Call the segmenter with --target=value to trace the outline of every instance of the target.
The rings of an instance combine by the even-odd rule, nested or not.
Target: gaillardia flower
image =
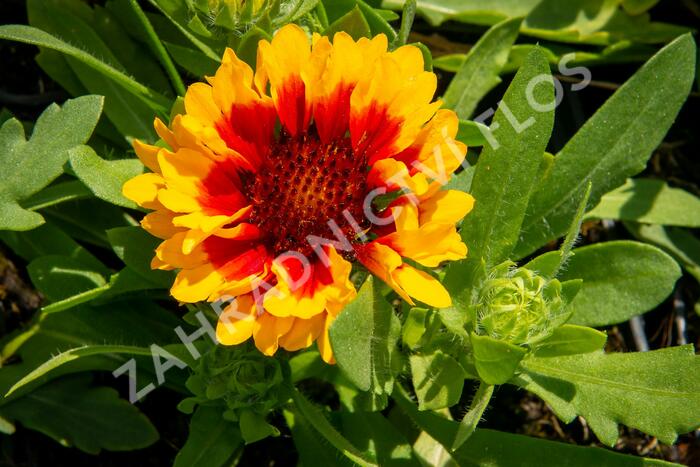
[[[436,278],[413,264],[432,269],[444,261],[465,258],[467,250],[456,230],[456,225],[473,207],[473,198],[464,192],[440,189],[465,158],[466,146],[454,140],[459,123],[455,114],[432,101],[436,88],[436,75],[425,71],[421,50],[408,45],[389,52],[385,35],[355,41],[342,31],[330,39],[315,34],[310,42],[303,29],[290,24],[280,29],[271,41],[260,41],[255,72],[231,50],[226,50],[220,68],[207,82],[190,85],[185,97],[185,114],[175,116],[169,128],[157,118],[154,127],[168,148],[134,142],[137,155],[151,171],[125,183],[124,194],[144,208],[153,209],[140,223],[148,232],[164,240],[156,250],[152,268],[179,271],[170,293],[180,302],[216,301],[228,296],[237,298],[220,316],[216,337],[224,345],[236,345],[253,336],[257,349],[270,356],[280,347],[291,351],[306,348],[316,341],[325,361],[334,360],[327,333],[332,322],[357,293],[349,277],[354,263],[362,264],[412,305],[414,299],[435,307],[450,306],[450,296]],[[377,197],[389,205],[380,209]]]

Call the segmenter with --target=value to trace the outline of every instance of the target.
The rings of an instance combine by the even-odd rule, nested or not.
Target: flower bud
[[[477,333],[517,345],[530,345],[548,337],[561,322],[564,310],[564,305],[561,295],[561,284],[557,279],[550,280],[524,268],[516,268],[514,263],[506,262],[493,269],[482,286],[476,306]]]
[[[235,414],[244,409],[248,409],[263,415],[284,403],[289,397],[285,380],[285,369],[278,359],[268,357],[246,345],[233,347],[215,346],[202,357],[192,376],[187,380],[187,386],[194,394],[194,400],[190,399],[192,403],[203,404],[220,403],[226,407],[230,413]]]

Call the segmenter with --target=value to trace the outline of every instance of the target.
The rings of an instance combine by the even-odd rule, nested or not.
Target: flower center
[[[247,192],[253,205],[249,222],[259,227],[265,237],[267,245],[275,257],[290,250],[309,256],[313,250],[307,239],[310,235],[336,241],[336,236],[328,223],[334,220],[348,240],[354,238],[355,232],[343,213],[345,209],[364,229],[366,222],[363,212],[363,203],[367,190],[367,162],[364,157],[357,157],[352,150],[349,138],[345,138],[328,143],[322,143],[313,132],[293,137],[283,131],[278,140],[272,147],[256,174],[247,181]]]

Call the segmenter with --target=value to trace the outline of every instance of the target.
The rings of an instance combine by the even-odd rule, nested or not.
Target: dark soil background
[[[62,446],[42,434],[18,426],[14,436],[0,435],[0,466],[89,466],[106,467],[130,465],[139,466],[169,466],[186,439],[188,419],[174,408],[181,397],[162,388],[140,405],[159,430],[162,439],[145,450],[121,453],[105,452],[96,457]],[[498,389],[481,426],[581,445],[601,445],[581,417],[567,426],[559,422],[548,406],[536,397],[511,386],[503,386]],[[35,65],[36,47],[0,40],[0,112],[8,111],[21,120],[33,121],[49,103],[65,101],[69,96]],[[700,95],[695,88],[663,144],[656,150],[644,175],[665,180],[700,196]],[[700,347],[700,319],[695,310],[700,294],[697,283],[685,273],[678,283],[674,294],[654,310],[644,316],[647,339],[652,350],[689,341]],[[578,92],[571,92],[567,83],[564,103],[558,108],[550,151],[556,152],[613,92],[616,87],[630,77],[641,64],[591,66],[594,80],[590,86]],[[27,321],[41,303],[41,297],[31,288],[23,262],[0,244],[0,332],[6,332]],[[700,431],[682,436],[674,446],[663,446],[656,439],[624,427],[615,449],[629,454],[659,458],[692,466],[700,466]],[[296,466],[297,458],[291,438],[283,433],[279,438],[271,438],[246,448],[239,466]],[[482,27],[458,33],[448,26],[439,36],[424,23],[418,22],[414,27],[417,36],[439,54],[465,51],[484,31]],[[692,0],[664,1],[651,10],[652,19],[700,28],[700,6]],[[584,225],[582,244],[616,239],[631,238],[623,226],[615,223],[592,222]],[[637,351],[628,323],[608,328],[608,346],[610,351]],[[24,0],[2,0],[0,24],[27,24]],[[477,113],[495,104],[506,89],[506,82],[487,96]],[[97,375],[99,383],[114,385],[122,392],[127,393],[110,375]],[[443,90],[451,75],[438,72]],[[679,335],[678,322],[686,322],[687,329],[684,336]],[[465,390],[465,405],[474,391]]]

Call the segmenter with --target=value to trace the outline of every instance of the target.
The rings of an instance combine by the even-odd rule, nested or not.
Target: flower
[[[349,277],[354,263],[360,263],[413,305],[413,298],[436,308],[452,304],[446,290],[435,277],[403,260],[407,258],[426,268],[466,257],[467,249],[456,230],[456,225],[473,207],[473,198],[464,192],[440,189],[465,158],[466,146],[454,140],[458,125],[456,114],[431,101],[436,89],[436,75],[425,70],[420,49],[409,45],[388,52],[385,35],[355,41],[342,31],[330,39],[314,33],[311,43],[301,27],[290,24],[280,29],[271,41],[260,41],[255,72],[227,48],[219,69],[207,82],[191,84],[184,98],[185,113],[174,118],[169,128],[157,118],[154,128],[168,147],[152,146],[136,140],[133,145],[140,159],[152,172],[135,177],[123,186],[125,196],[151,211],[140,223],[148,232],[164,240],[157,248],[152,268],[179,271],[170,292],[180,302],[216,301],[228,296],[237,298],[220,316],[216,334],[221,344],[236,345],[252,336],[259,351],[272,356],[280,346],[290,351],[306,348],[316,340],[323,359],[334,361],[327,332],[334,319],[357,294]],[[376,196],[383,195],[389,206],[379,211]]]

